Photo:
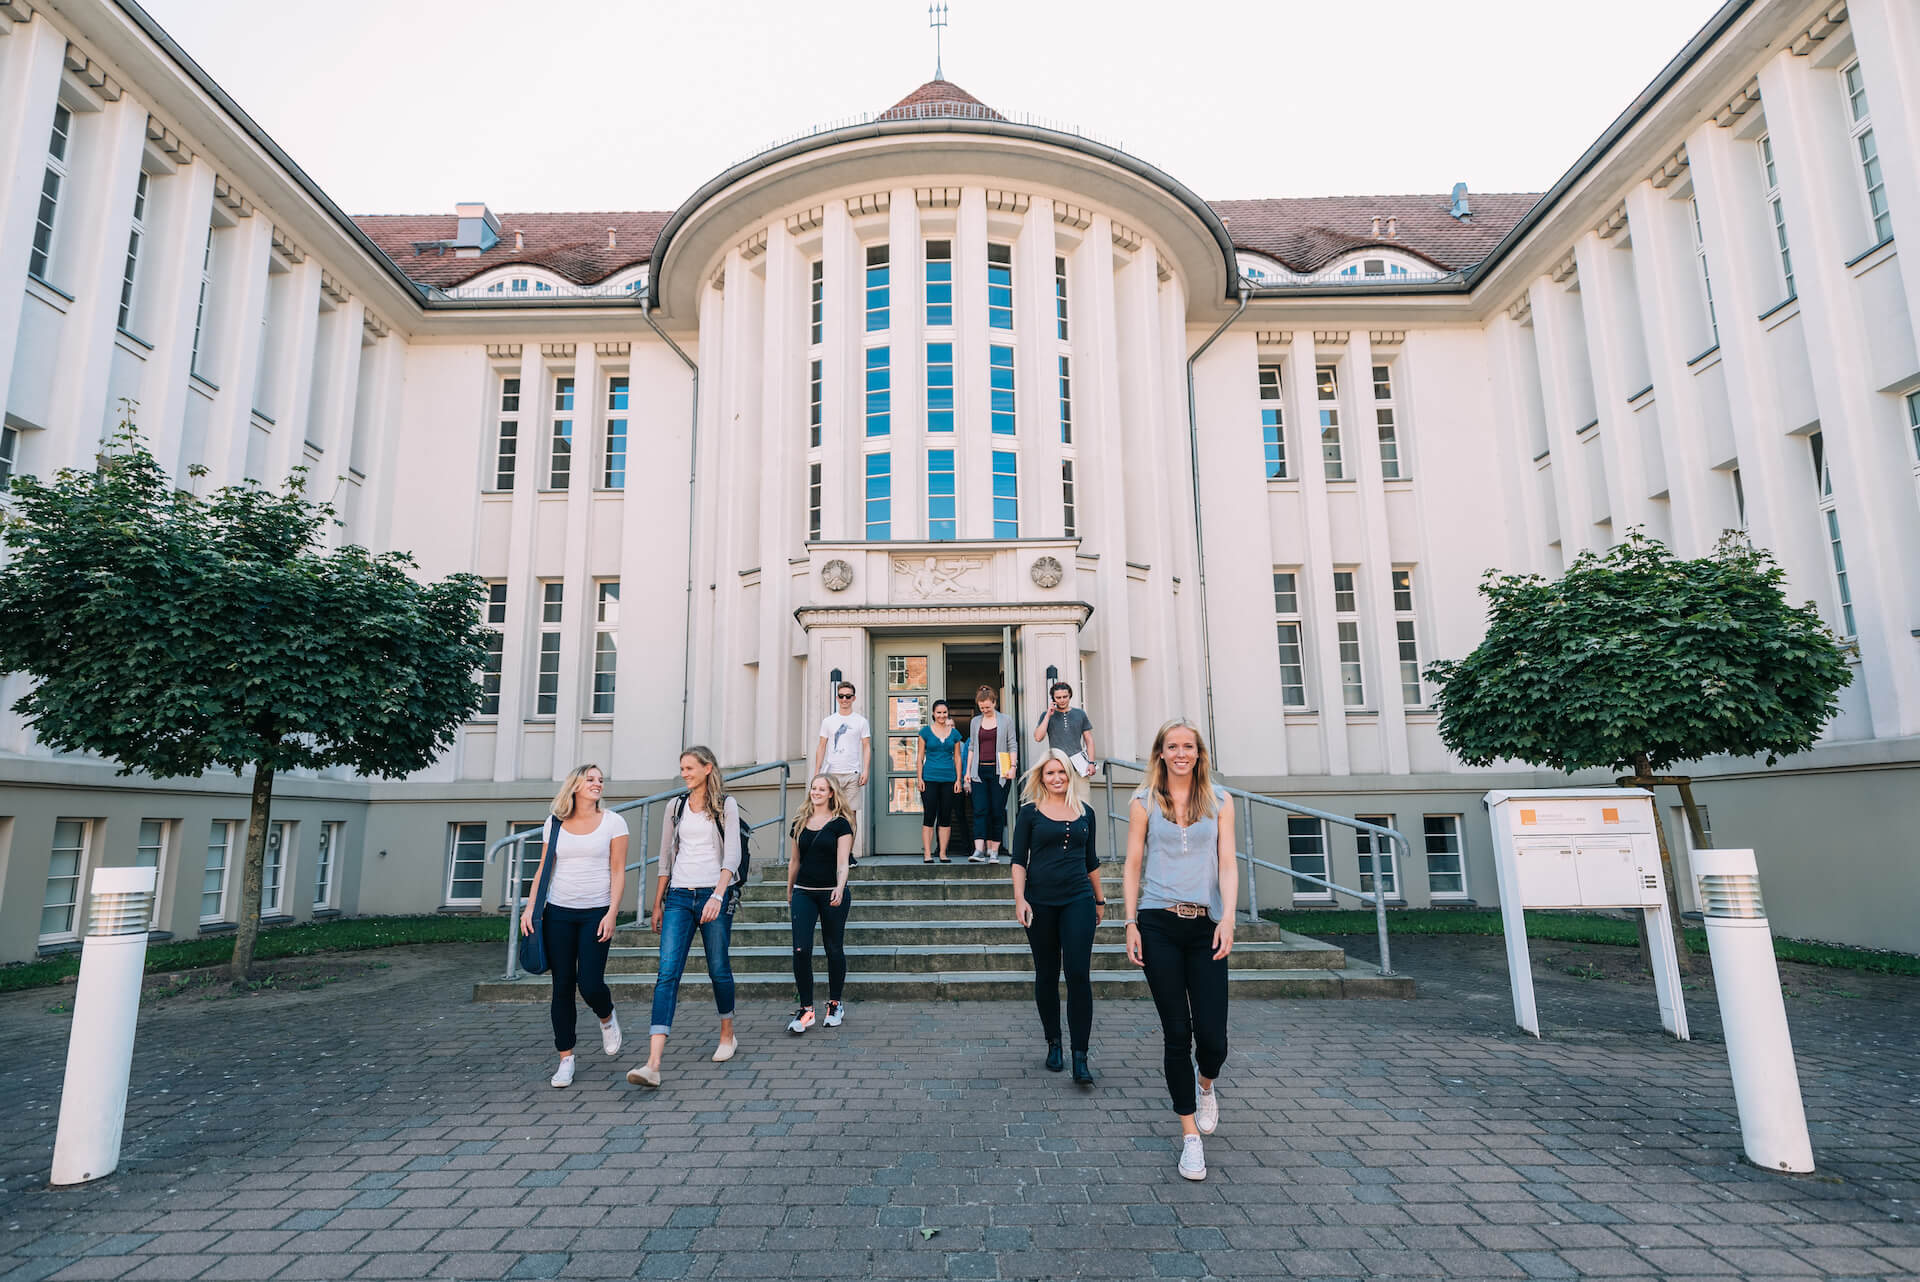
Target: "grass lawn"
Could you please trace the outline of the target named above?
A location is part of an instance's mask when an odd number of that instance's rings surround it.
[[[505,924],[502,918],[433,915],[344,919],[262,929],[255,952],[258,960],[416,944],[448,942],[504,943]],[[231,960],[233,948],[233,935],[150,944],[145,962],[148,973],[162,973],[225,964]],[[0,966],[0,993],[57,984],[78,973],[81,954],[77,951],[30,962]]]
[[[1775,937],[1776,958],[1806,964],[1920,977],[1920,956]],[[1635,946],[1639,938],[1635,921],[1588,913],[1530,912],[1525,914],[1530,939]],[[1502,914],[1496,910],[1458,909],[1400,909],[1387,912],[1390,934],[1503,936]],[[1260,915],[1286,929],[1309,936],[1374,934],[1377,928],[1374,912],[1359,910],[1266,910]],[[1707,954],[1706,931],[1696,927],[1684,932],[1691,953]]]

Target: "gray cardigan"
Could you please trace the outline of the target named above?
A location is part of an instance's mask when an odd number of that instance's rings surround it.
[[[737,802],[730,796],[724,801],[724,841],[722,845],[722,866],[731,875],[731,879],[737,883],[741,857],[741,821]],[[659,859],[659,876],[670,880],[678,842],[676,818],[684,811],[685,797],[668,804],[663,821]]]
[[[996,709],[996,753],[1011,750],[1014,755],[1016,779],[1020,769],[1020,733],[1018,727],[1003,710]],[[980,717],[977,713],[970,722],[965,756],[966,768],[963,778],[968,782],[979,777],[980,752]]]

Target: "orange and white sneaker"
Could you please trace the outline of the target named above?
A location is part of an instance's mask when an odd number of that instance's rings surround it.
[[[788,1024],[789,1031],[797,1035],[803,1034],[815,1024],[815,1009],[811,1006],[801,1006],[796,1011],[792,1021]]]
[[[824,1024],[829,1027],[837,1027],[841,1025],[845,1016],[844,1002],[831,999],[828,1004]]]

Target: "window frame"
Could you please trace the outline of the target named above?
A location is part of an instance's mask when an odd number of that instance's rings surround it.
[[[190,355],[190,374],[206,381],[207,375],[203,368],[203,340],[209,300],[213,283],[213,263],[216,226],[210,215],[199,278],[198,295]]]
[[[956,430],[957,402],[955,344],[950,340],[932,340],[924,344],[925,394],[926,413],[925,430],[928,435],[951,436]]]
[[[0,494],[4,494],[10,487],[11,479],[17,468],[20,441],[23,433],[11,425],[0,424]]]
[[[56,101],[47,145],[44,151],[43,180],[36,207],[35,229],[30,241],[28,273],[34,278],[51,284],[50,275],[58,260],[57,251],[60,247],[60,210],[63,190],[67,185],[72,161],[74,113],[64,102]]]
[[[822,447],[824,410],[824,361],[818,357],[809,360],[809,386],[808,449],[817,450]]]
[[[1295,871],[1318,877],[1322,881],[1331,881],[1331,857],[1325,821],[1317,817],[1288,814],[1286,818],[1287,866]],[[1333,893],[1329,890],[1290,878],[1291,897],[1294,903],[1324,904],[1333,902]],[[1312,840],[1317,849],[1302,849],[1300,843]],[[1311,866],[1313,860],[1318,860],[1318,868]]]
[[[809,346],[818,348],[823,342],[824,328],[824,259],[815,258],[810,261],[809,274]]]
[[[1708,257],[1704,239],[1703,221],[1697,195],[1690,193],[1687,197],[1689,226],[1701,295],[1705,308],[1709,340],[1707,350],[1718,347],[1720,340],[1717,319],[1717,309],[1712,288]]]
[[[891,293],[890,245],[885,242],[865,246],[863,257],[862,295],[865,334],[882,333],[890,331]]]
[[[891,452],[887,450],[874,450],[864,454],[863,525],[867,541],[891,541],[891,519],[892,479]]]
[[[1296,567],[1275,567],[1272,571],[1272,580],[1277,650],[1280,672],[1283,711],[1305,712],[1311,710],[1307,672],[1304,617],[1301,609],[1299,586],[1300,570]],[[1293,654],[1291,664],[1288,658],[1289,632]]]
[[[1358,872],[1357,888],[1364,893],[1372,893],[1376,867],[1379,872],[1382,885],[1379,893],[1390,902],[1403,902],[1396,850],[1391,839],[1365,829],[1355,829],[1355,850]],[[1393,815],[1355,815],[1356,821],[1388,828],[1396,827]]]
[[[1399,432],[1398,402],[1394,386],[1394,360],[1376,360],[1371,366],[1374,414],[1382,479],[1386,482],[1403,482],[1412,480],[1410,468],[1406,464]]]
[[[288,916],[286,905],[286,890],[294,870],[297,851],[297,820],[272,820],[269,824],[264,851],[259,912],[262,920]]]
[[[169,819],[140,819],[136,834],[135,867],[153,867],[155,871],[154,899],[149,921],[149,930],[158,929],[161,923],[163,894],[166,886],[177,821]],[[147,825],[158,825],[159,839],[157,844],[147,841]],[[148,850],[154,851],[153,863],[142,862]]]
[[[1883,166],[1879,156],[1870,105],[1859,60],[1856,56],[1840,68],[1839,77],[1844,100],[1849,140],[1860,187],[1856,189],[1861,197],[1872,246],[1891,239],[1893,234]]]
[[[1343,707],[1347,711],[1368,711],[1371,706],[1367,701],[1364,648],[1357,586],[1358,570],[1351,568],[1333,570],[1333,596],[1336,639]],[[1344,608],[1341,603],[1343,596],[1347,599]]]
[[[1275,362],[1262,362],[1256,370],[1265,476],[1268,481],[1287,481],[1293,479],[1289,474],[1286,451],[1284,399],[1284,374],[1282,364]]]
[[[486,867],[485,854],[488,842],[487,825],[484,821],[449,821],[443,881],[443,906],[451,908],[477,907],[483,902]],[[471,882],[476,887],[474,897],[454,897],[456,882]],[[455,878],[463,862],[478,869],[478,876]],[[460,860],[464,839],[465,848],[470,854],[477,846],[478,856]],[[477,839],[472,837],[469,830],[479,830]]]
[[[1065,255],[1055,253],[1054,263],[1057,340],[1064,342],[1070,341],[1067,260]]]
[[[217,890],[209,890],[205,882],[212,871],[205,858],[202,863],[202,879],[198,920],[201,927],[231,924],[227,912],[233,870],[236,832],[243,831],[243,820],[213,820],[210,825],[206,855],[211,856],[216,848],[221,851],[222,864],[219,873],[219,886]],[[217,911],[211,915],[205,912],[207,896],[217,895]],[[216,834],[223,839],[216,843]],[[244,844],[240,849],[244,856]]]
[[[1074,470],[1075,458],[1071,456],[1062,456],[1062,479],[1063,536],[1067,538],[1078,538],[1077,501],[1076,480]]]
[[[123,268],[117,311],[117,328],[123,332],[131,332],[138,295],[140,251],[147,235],[146,216],[151,196],[151,176],[143,166],[137,169],[133,209],[130,221],[128,247]]]
[[[1755,141],[1755,153],[1759,161],[1763,191],[1762,199],[1767,208],[1775,239],[1776,253],[1772,256],[1784,291],[1783,299],[1797,298],[1797,289],[1793,271],[1783,203],[1769,131],[1761,134]]]
[[[815,543],[821,539],[822,529],[823,466],[819,460],[808,461],[808,540]]]
[[[314,880],[315,889],[312,907],[317,913],[337,909],[339,861],[344,838],[345,820],[327,820],[319,824],[319,839]]]
[[[1017,359],[1015,346],[1011,344],[989,344],[989,417],[990,435],[1018,437],[1017,380]]]
[[[565,492],[571,487],[577,386],[575,376],[557,374],[553,376],[551,410],[547,437],[548,449],[545,490],[552,492]]]
[[[1823,431],[1817,430],[1807,436],[1815,474],[1816,509],[1820,515],[1821,535],[1827,546],[1826,568],[1829,588],[1836,606],[1842,640],[1858,645],[1856,602],[1852,593],[1852,576],[1845,560],[1844,544],[1831,479],[1831,459],[1825,448]]]
[[[992,449],[990,453],[990,473],[992,489],[993,535],[994,540],[1015,540],[1019,539],[1019,455],[1014,449]]]
[[[1470,899],[1464,817],[1456,812],[1422,815],[1422,832],[1429,901],[1447,902]],[[1434,838],[1446,839],[1447,834],[1434,832],[1432,826],[1434,820],[1447,821],[1452,825],[1451,838],[1457,848],[1451,851],[1434,849]],[[1435,890],[1434,885],[1436,877],[1458,877],[1458,890]],[[1457,860],[1457,867],[1451,871],[1443,869],[1436,873],[1435,856]]]
[[[926,453],[927,513],[927,536],[930,541],[952,541],[958,539],[958,450],[951,446],[940,448],[929,448]],[[944,477],[944,494],[938,479]]]
[[[1421,672],[1418,644],[1418,617],[1412,566],[1401,566],[1390,569],[1390,591],[1392,599],[1398,669],[1404,709],[1425,709],[1429,702]],[[1415,698],[1407,699],[1410,686]],[[1409,669],[1413,678],[1409,684]]]
[[[487,630],[486,652],[478,672],[482,691],[482,702],[475,714],[474,720],[491,720],[499,718],[504,669],[504,648],[509,590],[507,580],[489,580],[486,584],[488,595],[481,607],[482,626]]]
[[[514,490],[518,474],[518,449],[521,412],[522,381],[520,377],[501,373],[497,403],[493,479],[489,492],[510,493]]]
[[[1000,241],[989,241],[986,248],[987,314],[987,330],[1015,331],[1015,309],[1013,251],[1011,243]]]
[[[533,709],[532,718],[538,720],[550,720],[557,717],[560,700],[560,666],[564,647],[565,601],[564,580],[541,580],[540,613],[536,620],[535,673]]]
[[[620,579],[596,580],[594,588],[593,653],[592,681],[588,694],[587,717],[595,719],[611,718],[615,715],[618,683],[618,637],[620,602]]]
[[[1340,417],[1338,364],[1329,363],[1315,365],[1315,400],[1318,411],[1321,457],[1325,481],[1343,483],[1350,480],[1345,471]]]
[[[516,870],[514,856],[509,856],[503,875],[503,908],[508,908],[515,871],[519,871],[521,888],[520,899],[523,904],[532,899],[539,870],[539,862],[544,853],[546,823],[542,820],[515,820],[508,823],[508,836],[516,836],[524,832],[532,831],[541,834],[512,848],[518,852],[518,865]]]
[[[953,268],[952,237],[924,239],[922,244],[925,275],[923,290],[924,324],[926,329],[951,329],[954,325]],[[943,249],[937,257],[934,251],[936,245]]]
[[[100,821],[91,818],[57,817],[49,847],[49,863],[43,887],[37,942],[42,947],[76,942],[80,939],[87,888],[87,877],[94,859],[97,833]],[[55,880],[72,882],[72,897],[62,903],[48,903]],[[74,868],[71,875],[54,876],[54,857],[70,851],[74,857]],[[47,912],[64,907],[67,915],[65,927],[57,930],[46,930]],[[62,845],[62,827],[73,824],[79,831],[78,846]]]
[[[601,490],[624,491],[629,438],[631,391],[631,376],[624,374],[608,374],[605,404],[606,414],[602,434]]]
[[[891,436],[891,370],[890,347],[887,343],[865,347],[864,366],[865,373],[863,411],[864,436],[870,440],[884,440]]]

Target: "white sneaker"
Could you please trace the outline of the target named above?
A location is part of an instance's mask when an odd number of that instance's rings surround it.
[[[977,864],[989,862],[988,858],[983,850],[977,850],[968,856],[967,862]]]
[[[604,1053],[611,1057],[619,1052],[623,1043],[622,1035],[616,1011],[600,1026]]]
[[[845,1016],[844,1002],[829,1000],[826,1015],[823,1022],[828,1027],[837,1027],[841,1025]]]
[[[985,862],[989,864],[997,865],[999,861],[999,854],[990,852],[987,856]]]
[[[815,1024],[815,1012],[813,1006],[802,1006],[796,1010],[795,1014],[788,1026],[789,1031],[797,1035],[803,1034]]]
[[[558,1067],[550,1080],[550,1085],[555,1088],[565,1088],[570,1086],[574,1079],[577,1059],[575,1055],[570,1054],[562,1057]]]
[[[1195,1124],[1202,1135],[1210,1135],[1216,1131],[1219,1118],[1219,1101],[1216,1089],[1198,1088],[1197,1093]]]
[[[1199,1135],[1184,1135],[1182,1149],[1178,1165],[1178,1173],[1187,1180],[1197,1181],[1204,1180],[1207,1172],[1202,1141]]]

